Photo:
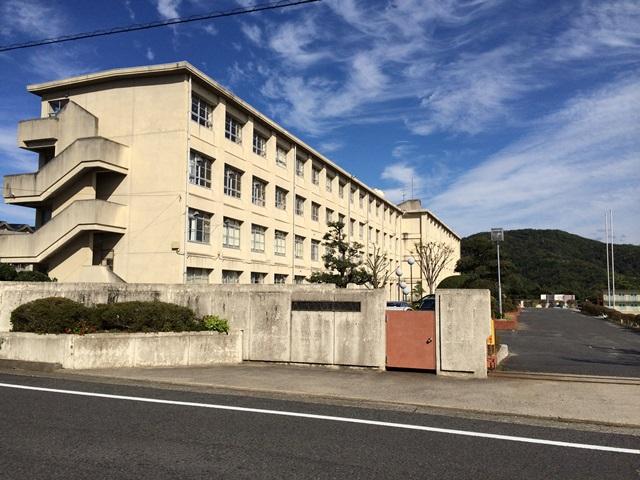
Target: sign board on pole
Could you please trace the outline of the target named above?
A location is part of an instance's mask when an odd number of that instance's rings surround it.
[[[504,240],[504,233],[502,228],[492,228],[491,231],[491,240],[497,242],[505,241]]]

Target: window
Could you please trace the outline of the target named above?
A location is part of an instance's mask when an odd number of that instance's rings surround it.
[[[241,223],[237,220],[228,218],[224,218],[223,227],[223,246],[229,248],[233,248],[240,249],[240,229]]]
[[[371,213],[372,209],[373,201],[370,201],[368,205],[368,212]]]
[[[362,209],[364,208],[364,194],[360,194],[359,199],[359,208]]]
[[[333,175],[327,174],[326,179],[326,191],[328,192],[332,192],[332,185],[334,180],[334,176]]]
[[[64,108],[68,102],[68,99],[60,99],[56,100],[53,100],[48,102],[49,106],[49,116],[52,117],[56,117]]]
[[[235,143],[240,144],[241,142],[241,138],[242,126],[239,121],[229,114],[227,112],[226,116],[225,127],[225,137]]]
[[[254,284],[263,284],[265,283],[265,279],[267,274],[262,272],[251,272],[251,283]]]
[[[189,209],[188,214],[189,218],[188,227],[188,235],[189,241],[203,243],[209,243],[210,227],[210,222],[211,214],[203,213],[193,209]]]
[[[294,250],[294,254],[296,258],[302,259],[304,255],[304,242],[305,238],[301,236],[296,235],[295,237]]]
[[[304,206],[305,200],[303,197],[299,196],[296,195],[295,204],[295,213],[300,216],[304,215]]]
[[[224,193],[225,195],[237,198],[241,198],[241,177],[243,172],[232,167],[228,165],[225,165],[224,176]]]
[[[338,189],[339,196],[341,199],[344,198],[344,190],[345,184],[341,182],[339,182],[339,191]]]
[[[353,219],[350,220],[349,229],[349,236],[353,236],[354,235],[355,225],[355,220]]]
[[[338,217],[338,221],[342,224],[344,225],[345,223],[345,215],[341,214],[339,214]]]
[[[286,237],[288,233],[276,230],[274,240],[274,254],[280,256],[286,256]]]
[[[318,261],[319,259],[319,251],[320,241],[316,240],[312,240],[311,243],[311,260],[314,261]]]
[[[359,223],[359,238],[362,239],[363,239],[364,235],[364,225],[363,223]]]
[[[378,244],[380,244],[380,231],[376,229],[375,243]]]
[[[316,185],[319,185],[320,179],[320,169],[317,167],[313,166],[312,169],[312,183]]]
[[[334,211],[328,208],[326,208],[326,223],[328,224],[333,221],[333,215]]]
[[[240,281],[241,271],[227,270],[222,270],[222,283],[225,284],[238,284]]]
[[[264,181],[256,177],[253,177],[252,186],[252,204],[263,207],[265,206],[266,192],[266,187],[267,183]]]
[[[379,217],[380,215],[380,203],[378,202],[376,202],[376,216]]]
[[[187,267],[187,283],[196,284],[209,284],[209,276],[212,270],[203,268]]]
[[[208,128],[211,128],[212,124],[211,120],[213,108],[211,104],[205,101],[201,98],[194,94],[192,96],[191,119],[199,124]]]
[[[304,283],[305,277],[303,276],[295,276],[294,279],[294,283],[299,285]]]
[[[287,153],[285,149],[279,146],[276,149],[276,164],[283,167],[286,167],[287,163],[287,158],[286,160]]]
[[[286,201],[287,193],[288,193],[285,189],[278,187],[276,187],[275,194],[275,207],[284,210],[286,210]]]
[[[253,224],[251,230],[251,247],[252,251],[257,252],[265,252],[265,236],[266,228],[262,226]]]
[[[254,132],[253,139],[253,152],[258,155],[262,157],[266,157],[266,149],[267,139],[259,134]]]
[[[350,203],[353,205],[355,201],[355,198],[356,190],[352,188],[350,191]]]
[[[297,158],[296,161],[296,175],[300,177],[304,177],[304,168],[305,162],[302,158]]]
[[[319,221],[319,217],[320,205],[314,202],[312,202],[311,215],[312,220],[315,221]]]
[[[212,160],[191,149],[190,153],[189,166],[189,183],[208,188],[211,188],[211,174]]]
[[[274,274],[274,284],[284,284],[286,283],[287,275],[285,274]]]

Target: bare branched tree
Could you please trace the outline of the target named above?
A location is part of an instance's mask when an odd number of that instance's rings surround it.
[[[386,255],[379,246],[375,246],[373,251],[371,254],[367,255],[364,263],[364,267],[369,275],[369,280],[366,285],[374,289],[385,287],[391,275],[390,262]]]
[[[420,243],[415,243],[415,253],[420,269],[429,289],[429,293],[433,294],[436,284],[440,275],[443,271],[453,260],[455,251],[452,247],[443,242],[436,242],[432,241],[424,244]]]

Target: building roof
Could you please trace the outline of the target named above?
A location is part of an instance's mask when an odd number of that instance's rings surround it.
[[[349,179],[363,189],[377,197],[387,205],[401,212],[407,211],[401,205],[397,205],[383,197],[380,190],[370,187],[339,166],[276,122],[262,113],[187,61],[181,61],[172,63],[144,66],[120,68],[91,73],[43,83],[27,85],[27,90],[36,95],[41,96],[71,87],[76,87],[102,83],[108,81],[134,77],[159,76],[181,73],[191,76],[205,85],[212,88],[224,96],[229,98],[248,111],[251,115],[286,137],[290,142],[299,145],[314,156],[323,161],[338,173]],[[447,230],[460,240],[460,237],[434,214],[427,209],[419,211],[427,213],[437,221]]]
[[[4,221],[0,220],[0,231],[4,230],[12,232],[24,232],[31,233],[35,230],[32,226],[25,224],[11,223]]]
[[[445,229],[449,232],[460,241],[461,237],[452,229],[430,210],[422,208],[421,200],[417,199],[410,199],[402,202],[397,206],[405,213],[410,214],[426,214],[431,217],[441,225]]]

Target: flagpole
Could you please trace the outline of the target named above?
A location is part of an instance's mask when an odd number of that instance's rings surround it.
[[[607,306],[611,308],[611,292],[610,279],[609,246],[609,232],[608,225],[609,221],[608,217],[608,213],[605,209],[605,232],[606,254],[607,280]]]

